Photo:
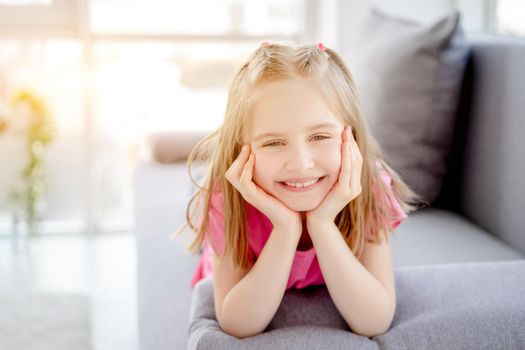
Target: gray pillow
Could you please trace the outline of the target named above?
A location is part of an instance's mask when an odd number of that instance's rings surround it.
[[[366,13],[348,45],[348,50],[344,52],[344,57],[354,77],[359,93],[365,118],[373,134],[382,148],[390,165],[399,172],[404,181],[428,203],[432,203],[438,196],[446,169],[446,158],[450,151],[453,135],[453,129],[458,107],[460,89],[468,54],[468,48],[459,24],[460,18],[459,13],[455,12],[429,26],[387,15],[372,7]]]

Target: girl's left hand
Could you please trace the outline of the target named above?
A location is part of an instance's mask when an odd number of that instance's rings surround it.
[[[351,132],[351,127],[347,126],[342,133],[341,158],[342,158],[340,171],[338,180],[327,194],[320,205],[313,210],[306,213],[307,223],[320,222],[326,222],[333,223],[338,213],[349,203],[361,194],[361,176],[363,159],[357,144]]]

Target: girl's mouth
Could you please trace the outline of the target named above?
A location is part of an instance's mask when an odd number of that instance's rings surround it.
[[[326,177],[327,176],[324,176],[317,179],[312,180],[302,184],[298,183],[278,182],[281,187],[288,191],[295,192],[303,192],[312,190],[318,187],[323,181]]]

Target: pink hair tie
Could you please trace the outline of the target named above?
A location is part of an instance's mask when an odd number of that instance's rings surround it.
[[[270,44],[270,42],[266,41],[262,41],[264,42],[261,42],[260,46],[261,48],[268,47]]]
[[[322,43],[321,42],[317,44],[317,48],[321,51],[324,52],[326,51],[326,47],[322,44],[324,43]]]

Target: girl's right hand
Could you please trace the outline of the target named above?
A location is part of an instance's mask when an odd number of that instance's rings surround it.
[[[272,223],[274,227],[277,226],[295,231],[300,235],[302,231],[302,225],[300,213],[289,208],[276,198],[268,194],[253,182],[252,178],[255,161],[255,155],[250,153],[250,147],[247,143],[243,147],[237,158],[232,164],[226,173],[225,177],[241,194],[244,199],[267,216]]]

